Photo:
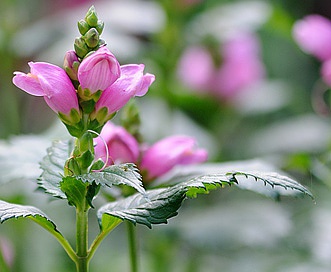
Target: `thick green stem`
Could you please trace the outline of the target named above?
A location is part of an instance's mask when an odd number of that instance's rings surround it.
[[[89,263],[88,256],[88,209],[81,209],[77,208],[76,211],[76,247],[77,263],[76,261],[77,272],[88,272],[88,267]]]
[[[128,238],[130,255],[131,271],[132,272],[138,272],[137,252],[136,230],[134,225],[130,222],[126,222],[128,233]]]

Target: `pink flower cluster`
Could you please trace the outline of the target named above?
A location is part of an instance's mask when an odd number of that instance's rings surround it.
[[[188,87],[198,91],[211,93],[213,95],[222,99],[230,99],[246,87],[250,86],[263,78],[265,73],[264,66],[259,55],[259,44],[256,36],[251,33],[242,33],[241,35],[234,37],[223,44],[220,49],[219,56],[222,60],[220,65],[216,65],[211,53],[204,47],[200,46],[194,46],[187,49],[180,60],[178,70],[178,74],[181,81]]]
[[[184,136],[171,136],[163,139],[148,147],[144,147],[137,142],[137,140],[122,127],[113,124],[108,122],[103,128],[99,137],[95,138],[95,159],[101,159],[108,164],[107,165],[131,162],[137,164],[139,168],[145,175],[146,180],[150,181],[158,177],[163,175],[172,169],[175,165],[184,165],[203,162],[207,160],[207,152],[203,149],[196,148],[196,142],[192,137]],[[109,158],[107,158],[107,151],[104,142],[107,144]]]
[[[81,114],[80,100],[94,99],[96,103],[93,111],[90,117],[99,118],[98,114],[102,116],[100,123],[103,123],[108,120],[134,96],[144,96],[155,79],[155,76],[151,74],[143,74],[144,65],[131,64],[121,66],[113,54],[104,46],[80,61],[74,51],[70,51],[66,53],[64,64],[66,70],[51,64],[42,62],[29,62],[30,73],[14,72],[13,83],[24,91],[32,95],[39,96],[43,96],[50,108],[57,113],[67,116],[69,121],[73,110]],[[92,96],[101,90],[101,95],[96,98]],[[75,87],[75,81],[78,82],[78,91]],[[98,113],[102,110],[102,114]]]
[[[304,51],[310,54],[319,59],[322,63],[321,74],[323,79],[325,83],[331,86],[331,21],[323,16],[315,14],[311,14],[313,15],[309,15],[295,23],[293,27],[293,36],[295,40],[301,48]]]

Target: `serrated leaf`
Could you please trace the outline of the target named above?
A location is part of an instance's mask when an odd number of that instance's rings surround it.
[[[274,172],[244,171],[246,172],[237,171],[227,172],[227,175],[234,179],[239,187],[246,189],[252,189],[249,187],[253,184],[248,182],[247,183],[247,179],[251,179],[251,182],[260,183],[259,187],[254,186],[254,191],[259,192],[258,188],[266,187],[264,189],[269,190],[269,196],[277,198],[282,195],[295,195],[304,194],[314,198],[311,192],[306,188],[302,185],[291,178]],[[246,181],[239,179],[240,177],[244,177]],[[266,190],[263,190],[265,195]]]
[[[139,223],[147,226],[151,229],[152,224],[156,224],[167,223],[167,219],[177,215],[177,211],[181,205],[182,202],[185,197],[186,190],[175,186],[169,188],[149,190],[146,193],[146,197],[139,193],[118,201],[109,203],[101,207],[98,211],[98,217],[101,228],[105,227],[101,224],[104,222],[103,216],[112,216],[123,220],[127,220],[135,224]]]
[[[248,174],[246,178],[242,175],[241,179],[238,177],[235,185],[242,189],[253,191],[269,197],[278,198],[282,195],[291,196],[296,196],[303,193],[311,196],[311,193],[304,186],[283,174],[282,171],[267,163],[259,160],[248,160],[246,161],[236,161],[221,163],[209,163],[191,166],[177,167],[171,172],[157,181],[157,184],[178,184],[186,180],[188,180],[198,176],[207,176],[221,174],[229,174],[231,179],[231,173],[244,173]],[[256,181],[254,174],[261,178]],[[266,183],[263,180],[263,179],[271,181]]]
[[[128,220],[134,224],[138,223],[143,224],[151,228],[152,224],[156,224],[167,223],[167,220],[172,217],[177,215],[177,212],[186,196],[195,196],[199,193],[206,193],[211,189],[223,186],[223,184],[229,184],[232,182],[227,179],[225,175],[213,175],[211,176],[205,176],[197,177],[186,182],[180,183],[168,188],[154,189],[146,191],[146,195],[137,194],[119,201],[109,203],[101,207],[98,212],[99,223],[102,221],[102,216],[105,214],[119,218],[123,220]]]
[[[178,210],[186,196],[189,197],[195,197],[199,194],[203,193],[207,193],[212,189],[221,188],[225,185],[240,184],[244,181],[238,179],[238,175],[246,179],[253,178],[254,182],[259,182],[262,186],[267,186],[273,190],[276,188],[285,190],[285,193],[281,190],[276,191],[277,193],[286,194],[287,190],[313,197],[311,193],[303,186],[292,179],[272,172],[240,172],[234,171],[215,174],[197,176],[185,182],[180,182],[170,187],[166,188],[154,189],[146,191],[146,195],[136,194],[127,198],[114,202],[109,203],[101,207],[98,212],[98,218],[102,228],[103,216],[110,216],[118,218],[122,220],[127,220],[135,224],[139,223],[147,226],[151,228],[152,224],[156,224],[167,223],[168,219],[176,215]]]
[[[97,185],[94,181],[92,184],[86,183],[80,180],[75,177],[67,176],[68,177],[64,177],[60,185],[61,190],[64,192],[68,200],[69,205],[72,205],[76,207],[76,208],[80,207],[85,208],[86,206],[86,200],[90,207],[93,207],[92,202],[93,199],[98,192],[99,190],[99,186],[101,185]]]
[[[130,163],[118,165],[113,165],[106,168],[102,171],[98,172],[92,172],[82,175],[76,177],[84,182],[100,184],[104,186],[108,186],[110,187],[114,185],[127,185],[135,189],[142,194],[145,194],[145,190],[143,186],[142,179],[141,175],[139,174],[138,170],[134,164]]]
[[[10,219],[16,219],[22,217],[26,217],[33,220],[34,221],[48,230],[52,232],[55,232],[59,233],[54,222],[49,219],[47,215],[46,215],[41,211],[37,208],[33,206],[28,206],[16,204],[14,204],[3,201],[0,200],[0,222],[2,223]]]
[[[67,159],[70,155],[72,148],[72,141],[68,140],[69,141],[53,141],[52,146],[47,149],[47,155],[43,159],[40,165],[43,170],[42,174],[39,179],[38,183],[40,187],[44,189],[46,193],[48,193],[55,197],[66,198],[66,196],[60,188],[60,182],[62,181],[65,163]]]

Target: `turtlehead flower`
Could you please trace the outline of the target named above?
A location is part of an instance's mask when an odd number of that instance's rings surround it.
[[[295,40],[304,52],[311,54],[316,57],[321,61],[325,61],[331,58],[331,21],[324,17],[316,14],[312,14],[305,17],[294,24],[293,29],[293,36]]]
[[[13,82],[17,87],[30,94],[36,96],[42,96],[51,109],[56,112],[68,116],[71,114],[72,110],[79,112],[78,98],[74,87],[70,79],[64,70],[57,66],[48,63],[40,62],[29,62],[30,69],[30,73],[26,74],[21,72],[14,72]]]
[[[143,63],[139,65],[135,64],[131,64],[127,65],[120,66],[121,76],[111,85],[107,89],[103,91],[100,98],[97,102],[95,106],[95,112],[91,116],[91,120],[96,119],[98,123],[103,124],[107,121],[133,97],[136,96],[141,96],[145,95],[148,89],[155,79],[154,75],[148,73],[144,75],[143,73],[144,67]]]
[[[77,76],[82,90],[88,89],[90,94],[93,94],[100,90],[103,91],[113,84],[120,76],[121,72],[120,66],[117,60],[113,54],[105,46],[101,46],[98,50],[84,58],[79,66]]]
[[[134,137],[130,134],[122,127],[113,125],[111,122],[106,123],[101,132],[100,136],[94,139],[95,147],[95,160],[101,159],[105,162],[107,161],[107,165],[130,162],[135,163],[145,176],[147,182],[165,174],[177,165],[184,165],[205,162],[207,159],[208,155],[206,150],[197,148],[195,139],[187,136],[173,136],[165,138],[162,140],[147,148],[140,146]],[[105,146],[106,142],[109,154],[109,159],[107,160],[107,154]]]
[[[241,33],[241,34],[226,41],[220,48],[219,58],[223,61],[219,64],[214,61],[210,52],[205,47],[199,46],[195,46],[187,49],[184,53],[179,63],[178,70],[178,75],[181,81],[188,87],[196,91],[202,92],[206,92],[221,99],[230,99],[238,94],[242,90],[263,79],[265,72],[264,67],[259,54],[259,44],[256,36],[251,33]]]
[[[95,155],[96,159],[101,159],[105,162],[107,162],[107,165],[123,163],[132,162],[137,162],[139,155],[139,145],[135,138],[130,134],[122,127],[113,125],[112,123],[108,122],[103,128],[101,133],[99,137],[95,138],[94,142],[95,144]],[[108,159],[107,154],[105,143],[106,143],[108,150]]]
[[[150,147],[143,153],[142,160],[140,166],[141,170],[147,172],[147,181],[163,175],[177,165],[185,165],[189,164],[200,163],[206,161],[208,155],[206,150],[196,148],[196,142],[194,138],[186,136],[170,136],[156,143]]]

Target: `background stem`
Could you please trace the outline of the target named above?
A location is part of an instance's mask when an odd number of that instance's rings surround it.
[[[134,225],[130,222],[126,222],[128,233],[129,251],[130,256],[131,272],[138,272],[137,251],[137,246],[136,233],[136,229]]]

